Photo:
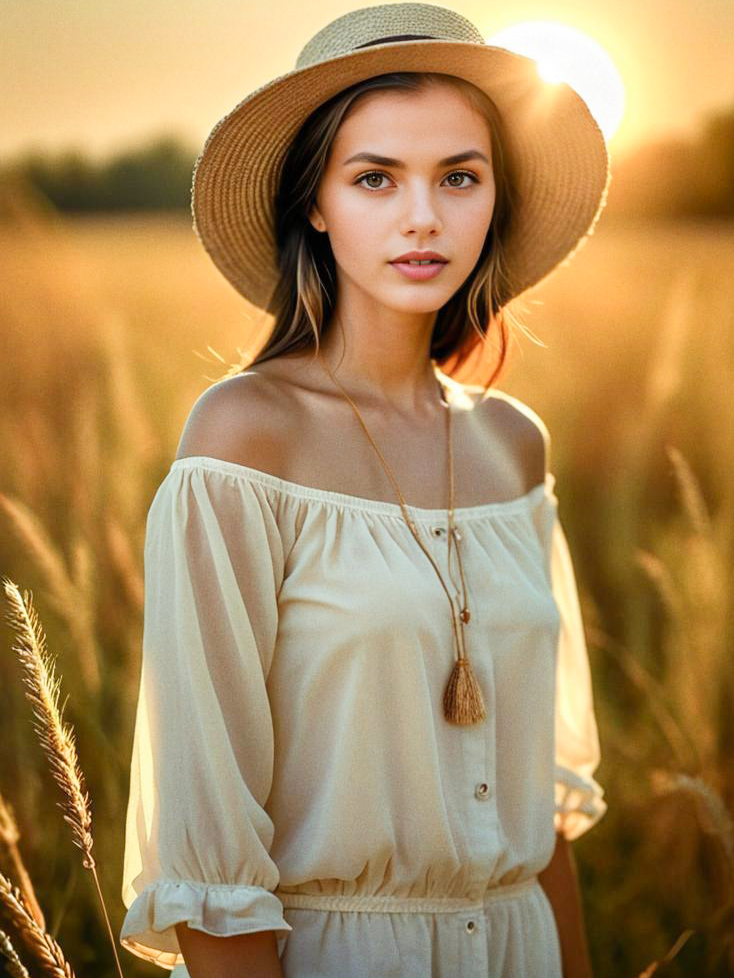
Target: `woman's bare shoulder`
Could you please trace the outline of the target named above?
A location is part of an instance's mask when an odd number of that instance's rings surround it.
[[[177,449],[176,458],[195,456],[213,457],[263,470],[277,475],[281,469],[288,442],[289,399],[281,384],[268,371],[256,368],[249,368],[243,372],[218,381],[199,395],[187,417]]]
[[[486,396],[481,399],[479,403],[488,405],[501,412],[508,418],[514,418],[518,425],[528,430],[532,427],[536,429],[544,439],[549,437],[547,426],[538,413],[522,400],[517,397],[499,389],[493,388],[488,391]]]
[[[517,397],[496,389],[491,389],[484,397],[479,400],[476,406],[493,430],[501,432],[504,442],[512,447],[513,453],[525,474],[526,486],[531,487],[544,480],[546,471],[550,468],[550,454],[551,444],[549,431],[543,419],[528,405]]]

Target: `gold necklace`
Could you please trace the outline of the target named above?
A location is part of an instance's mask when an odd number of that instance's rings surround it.
[[[467,596],[459,543],[461,536],[454,523],[454,479],[451,410],[442,385],[438,382],[441,394],[441,404],[445,408],[448,450],[448,492],[449,500],[447,513],[448,531],[447,547],[449,574],[451,565],[451,545],[455,545],[461,580],[463,597],[461,611],[457,617],[453,598],[434,559],[421,541],[414,521],[410,518],[402,492],[389,467],[368,429],[355,403],[349,396],[319,353],[318,358],[353,409],[397,493],[404,518],[416,541],[430,561],[447,595],[451,609],[452,622],[456,649],[458,654],[444,692],[443,701],[444,717],[450,722],[462,725],[474,724],[487,717],[482,692],[466,653],[464,627],[469,621],[471,616],[467,604]]]

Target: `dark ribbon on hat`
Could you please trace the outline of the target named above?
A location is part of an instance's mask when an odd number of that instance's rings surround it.
[[[378,44],[420,39],[440,39],[433,36],[427,35],[398,35],[380,38],[356,46],[354,50]]]

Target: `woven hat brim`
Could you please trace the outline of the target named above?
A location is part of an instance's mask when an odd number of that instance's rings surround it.
[[[274,204],[282,161],[295,134],[313,110],[345,88],[367,78],[391,71],[435,71],[463,77],[491,97],[503,118],[508,152],[515,172],[518,193],[507,242],[507,265],[514,297],[539,282],[564,259],[568,259],[589,236],[604,205],[610,176],[605,138],[584,101],[567,84],[547,85],[540,80],[534,61],[501,48],[466,41],[422,40],[378,44],[283,74],[247,96],[213,127],[193,168],[191,205],[194,229],[207,253],[230,283],[255,306],[268,310],[278,273],[274,228]]]

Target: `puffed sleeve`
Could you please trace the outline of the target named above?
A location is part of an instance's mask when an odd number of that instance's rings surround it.
[[[546,542],[552,588],[560,619],[560,626],[556,664],[555,711],[555,829],[571,841],[588,831],[608,810],[603,789],[593,776],[600,762],[600,748],[594,706],[590,666],[573,564],[565,534],[558,513],[558,501],[553,489],[554,477],[548,474],[551,506],[546,509]]]
[[[209,934],[223,936],[269,930],[291,931],[274,891],[279,883],[279,871],[269,854],[275,828],[264,807],[271,789],[274,755],[274,731],[266,685],[277,632],[277,592],[283,576],[283,549],[274,516],[260,487],[240,477],[183,459],[175,461],[155,495],[147,516],[144,555],[145,594],[142,663],[133,740],[125,839],[122,898],[127,911],[120,933],[121,945],[134,954],[169,970],[183,963],[174,925],[180,921]]]

